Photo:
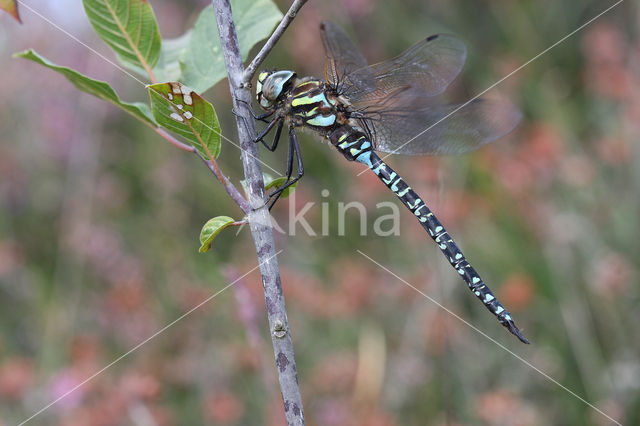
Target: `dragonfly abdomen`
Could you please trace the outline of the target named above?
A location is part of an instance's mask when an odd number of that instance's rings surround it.
[[[349,126],[342,126],[334,131],[330,136],[330,140],[347,159],[360,162],[368,166],[378,177],[402,202],[417,218],[425,230],[436,243],[452,266],[464,280],[470,289],[486,307],[491,312],[498,318],[499,322],[522,341],[528,343],[515,324],[510,314],[498,300],[476,271],[469,263],[457,245],[441,223],[416,192],[390,167],[374,152],[371,142],[365,134]]]
[[[350,161],[355,161],[364,162],[358,158],[362,156],[364,160],[367,153],[373,151],[373,145],[367,136],[361,132],[348,125],[344,125],[334,130],[329,136],[330,142]]]
[[[274,151],[284,125],[289,126],[289,150],[286,184],[271,194],[275,201],[285,187],[296,182],[304,172],[295,128],[305,129],[329,141],[349,160],[366,164],[400,199],[416,217],[472,291],[499,320],[506,327],[522,341],[527,342],[515,325],[511,317],[469,263],[442,225],[422,200],[397,173],[382,161],[374,151],[408,154],[458,154],[470,152],[509,133],[519,120],[520,115],[509,103],[477,99],[458,105],[442,105],[438,99],[462,69],[466,56],[465,44],[453,36],[439,35],[428,37],[392,60],[370,65],[341,28],[325,21],[320,28],[327,59],[325,70],[326,82],[312,77],[299,78],[293,70],[265,71],[259,74],[256,84],[256,99],[267,112],[258,118],[275,117],[256,139]],[[264,143],[264,136],[275,127],[276,132],[272,145]],[[297,163],[298,177],[291,179],[294,162]]]

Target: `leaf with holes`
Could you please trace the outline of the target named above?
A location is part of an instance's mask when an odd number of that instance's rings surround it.
[[[146,104],[138,102],[131,103],[123,102],[111,86],[107,83],[103,81],[92,79],[72,69],[65,67],[56,65],[32,50],[26,51],[14,54],[14,57],[18,57],[28,59],[58,72],[67,78],[76,88],[113,104],[121,108],[138,119],[153,127],[157,127],[152,115],[150,109]]]
[[[22,22],[20,18],[16,0],[0,0],[0,10],[4,10],[12,16],[19,22],[22,23]]]
[[[212,160],[218,157],[220,152],[221,138],[220,128],[217,116],[212,104],[207,101],[186,86],[178,82],[167,82],[147,86],[150,96],[152,113],[156,121],[162,126],[184,138],[194,145],[205,158]]]
[[[206,222],[201,231],[200,236],[200,240],[201,246],[199,250],[201,254],[208,251],[211,247],[212,242],[219,233],[224,229],[231,226],[235,223],[234,219],[226,216],[220,216],[211,219]]]
[[[149,76],[153,75],[151,71],[158,61],[161,53],[161,40],[156,20],[151,6],[147,0],[83,0],[85,11],[95,31],[117,54],[120,61],[126,63],[143,68]]]
[[[201,13],[196,23],[187,47],[183,53],[180,60],[182,71],[182,81],[201,93],[205,91],[227,76],[217,27],[211,23],[215,23],[215,16],[212,6],[207,6]],[[261,40],[269,36],[273,28],[281,19],[283,15],[274,3],[270,0],[232,0],[231,4],[234,15],[241,55],[244,61],[253,46]]]

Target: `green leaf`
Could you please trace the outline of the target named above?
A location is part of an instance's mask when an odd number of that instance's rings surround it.
[[[286,177],[282,177],[274,178],[267,173],[263,172],[263,179],[265,186],[265,190],[267,191],[272,188],[278,188],[283,185],[286,181]],[[283,191],[281,198],[286,198],[294,191],[296,186],[298,182],[290,186]],[[247,187],[246,180],[241,180],[240,182],[246,194],[248,193]]]
[[[212,5],[208,6],[201,13],[196,23],[187,47],[180,59],[182,71],[182,81],[201,93],[210,88],[226,76],[226,71]],[[274,3],[270,0],[232,0],[231,3],[238,35],[241,55],[244,61],[253,46],[258,42],[270,35],[273,28],[281,19],[283,15]]]
[[[265,179],[265,190],[268,190],[272,188],[278,188],[282,186],[286,182],[287,178],[285,177],[280,177],[267,182]],[[298,181],[290,186],[285,189],[282,193],[281,198],[287,198],[294,190],[298,183]]]
[[[95,31],[117,54],[121,62],[143,68],[149,76],[159,59],[161,51],[161,40],[156,20],[151,6],[147,0],[83,0],[85,11]]]
[[[212,242],[219,233],[224,229],[230,226],[235,222],[232,218],[225,216],[221,216],[210,219],[206,222],[201,231],[200,236],[200,240],[201,246],[199,250],[200,253],[204,253],[208,251],[211,247]]]
[[[18,22],[22,23],[21,19],[20,18],[16,0],[0,0],[0,9],[5,11],[15,18]]]
[[[180,37],[172,39],[164,39],[163,42],[161,51],[160,60],[154,69],[154,73],[159,81],[178,81],[181,77],[181,69],[179,60],[181,56],[186,49],[192,34],[192,30],[189,30]]]
[[[176,82],[167,82],[147,86],[150,95],[152,112],[154,117],[160,125],[190,141],[201,153],[205,158],[212,159],[217,158],[220,152],[221,138],[220,128],[217,116],[212,104],[207,101],[183,84]]]
[[[185,50],[189,42],[193,30],[189,30],[180,37],[172,39],[163,39],[162,44],[160,58],[152,71],[157,81],[179,81],[181,78],[181,69],[179,59]],[[148,78],[147,72],[141,67],[124,62],[123,66],[129,70],[137,74],[143,78]]]
[[[56,65],[32,50],[26,51],[14,54],[14,57],[19,57],[31,60],[44,66],[54,70],[65,76],[74,86],[80,90],[112,103],[135,117],[152,126],[157,127],[152,115],[150,109],[146,104],[137,102],[133,103],[123,102],[109,84],[103,81],[92,79],[72,69]]]

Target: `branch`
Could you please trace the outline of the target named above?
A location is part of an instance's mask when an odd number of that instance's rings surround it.
[[[248,190],[249,203],[254,209],[247,215],[259,262],[267,310],[268,319],[287,425],[305,425],[301,394],[299,387],[292,340],[286,310],[277,260],[271,218],[265,202],[265,194],[262,170],[259,162],[257,145],[254,141],[256,134],[253,120],[246,105],[251,103],[251,94],[247,86],[243,81],[244,72],[233,18],[229,0],[213,0],[213,4],[234,107],[237,112],[236,119],[239,140],[242,151],[242,159]],[[285,17],[283,22],[290,21],[291,17]],[[286,28],[288,23],[278,27]],[[260,61],[254,61],[258,66]]]
[[[245,70],[242,79],[242,84],[247,85],[253,77],[257,69],[273,48],[297,14],[300,9],[308,0],[295,0],[281,22],[264,45]]]
[[[181,142],[168,133],[163,129],[159,127],[153,127],[154,131],[176,147],[185,151],[195,153],[213,173],[229,195],[236,203],[245,214],[249,213],[251,209],[247,201],[234,185],[229,180],[222,172],[215,161],[203,158],[194,146]]]
[[[241,278],[240,274],[232,267],[228,266],[223,271],[224,276],[231,282],[235,283],[232,289],[235,294],[237,312],[239,317],[245,328],[246,337],[251,351],[255,353],[257,358],[258,363],[266,393],[269,395],[269,400],[275,401],[276,395],[274,391],[275,377],[268,366],[270,363],[267,358],[263,339],[259,332],[258,319],[257,317],[259,312],[251,299],[250,292],[246,283]]]

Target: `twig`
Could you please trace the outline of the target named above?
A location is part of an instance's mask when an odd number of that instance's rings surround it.
[[[274,237],[269,212],[265,205],[265,192],[262,172],[258,157],[257,145],[253,142],[256,134],[253,120],[245,106],[251,102],[251,93],[243,81],[244,72],[236,32],[229,0],[213,0],[213,5],[229,80],[230,90],[237,115],[236,120],[239,138],[242,151],[242,159],[248,190],[249,204],[255,209],[248,214],[250,227],[259,260],[270,331],[287,425],[305,425],[302,401],[298,381],[292,340],[288,321],[275,249]],[[286,28],[287,24],[281,24],[278,28]],[[285,17],[283,21],[290,21],[291,17]]]
[[[264,342],[259,331],[257,316],[258,312],[252,300],[247,284],[242,279],[238,279],[240,275],[233,267],[229,266],[223,270],[224,277],[231,282],[236,282],[232,289],[234,290],[238,315],[245,328],[247,340],[251,351],[256,354],[261,375],[266,393],[273,397],[275,402],[276,395],[274,391],[275,377],[269,367],[270,363],[265,355],[264,346]]]
[[[249,213],[251,209],[247,201],[229,179],[224,175],[215,161],[208,160],[200,155],[200,154],[194,146],[181,142],[161,128],[159,127],[153,127],[154,131],[179,149],[196,154],[214,174],[218,180],[223,186],[227,192],[245,214]]]
[[[160,127],[155,127],[151,126],[153,130],[170,143],[178,148],[188,152],[193,152],[194,148],[192,145],[186,144],[178,140]]]
[[[275,45],[297,14],[301,7],[309,0],[295,0],[284,17],[281,22],[258,53],[244,71],[242,79],[242,84],[247,85],[253,77],[257,69]]]

